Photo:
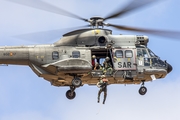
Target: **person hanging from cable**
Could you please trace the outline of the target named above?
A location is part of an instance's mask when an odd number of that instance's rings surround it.
[[[103,91],[104,93],[104,98],[103,103],[104,105],[106,100],[107,94],[107,90],[108,80],[105,75],[101,75],[100,81],[97,83],[97,85],[100,89],[98,93],[98,104],[100,101],[100,95]]]

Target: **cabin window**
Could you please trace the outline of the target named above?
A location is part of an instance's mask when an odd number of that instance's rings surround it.
[[[125,57],[128,58],[132,58],[133,56],[132,50],[126,50],[125,53]]]
[[[80,52],[78,51],[73,51],[72,53],[72,57],[75,58],[80,58]]]
[[[123,58],[123,51],[121,50],[116,50],[115,54],[116,58]]]
[[[55,51],[53,51],[52,54],[52,59],[55,60],[59,59],[59,52]]]

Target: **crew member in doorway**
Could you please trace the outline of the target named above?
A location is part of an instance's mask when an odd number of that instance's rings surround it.
[[[98,104],[100,101],[100,95],[103,91],[104,93],[104,97],[103,104],[105,104],[106,99],[107,95],[107,91],[108,79],[107,80],[105,75],[102,75],[99,82],[98,81],[97,85],[100,89],[98,93]]]
[[[111,76],[113,71],[112,66],[110,60],[110,58],[108,57],[106,57],[104,62],[103,65],[104,69],[103,70],[104,75],[105,74],[109,73]]]
[[[92,68],[93,70],[95,66],[95,62],[96,56],[95,55],[92,55]]]
[[[94,70],[102,70],[102,66],[97,62],[95,64]]]

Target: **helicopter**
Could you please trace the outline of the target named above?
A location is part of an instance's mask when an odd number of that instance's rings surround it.
[[[150,0],[143,1],[139,0],[133,0],[127,5],[122,9],[115,12],[105,17],[94,16],[89,19],[86,19],[62,9],[51,5],[43,1],[39,1],[42,6],[38,6],[24,2],[20,0],[8,0],[8,1],[27,6],[59,14],[81,20],[90,24],[86,26],[91,28],[78,29],[64,34],[61,39],[56,42],[52,44],[46,45],[38,45],[16,46],[10,46],[0,47],[0,64],[11,65],[22,65],[29,66],[37,76],[41,77],[48,81],[53,85],[58,87],[65,86],[69,86],[70,88],[66,93],[66,97],[69,99],[74,99],[76,95],[75,89],[84,85],[85,84],[92,85],[96,85],[99,80],[100,76],[105,74],[109,81],[108,84],[141,84],[139,91],[139,95],[146,95],[147,89],[145,86],[145,82],[151,81],[164,78],[171,72],[173,68],[166,60],[162,60],[148,48],[149,37],[144,35],[113,35],[112,30],[103,28],[106,27],[111,27],[122,30],[126,30],[152,34],[158,35],[166,37],[178,35],[180,32],[160,30],[146,29],[123,26],[124,25],[117,25],[109,23],[105,23],[106,20],[116,18],[126,14],[127,13],[145,6],[156,1]],[[108,57],[110,62],[112,66],[112,73],[109,71],[104,72],[102,69],[96,70],[93,69],[92,60],[93,62],[92,56],[95,55],[96,62],[103,65],[103,61]],[[47,7],[53,10],[50,11]]]

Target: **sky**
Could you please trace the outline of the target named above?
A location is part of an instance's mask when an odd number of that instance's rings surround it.
[[[69,90],[69,87],[55,87],[50,85],[50,83],[34,74],[30,68],[26,66],[15,66],[11,65],[7,66],[0,66],[0,120],[70,120],[74,119],[83,120],[98,120],[100,119],[107,120],[111,119],[116,120],[163,120],[180,120],[180,77],[179,70],[180,66],[179,61],[180,57],[178,53],[180,50],[179,46],[180,41],[177,39],[155,36],[153,35],[128,31],[123,31],[111,28],[107,28],[113,30],[113,34],[140,35],[147,35],[150,40],[147,46],[163,60],[165,60],[173,66],[173,71],[163,79],[145,83],[148,90],[145,96],[141,96],[138,92],[140,85],[108,85],[108,94],[105,106],[101,104],[103,95],[101,97],[101,103],[97,104],[97,94],[99,89],[95,86],[84,85],[83,87],[76,89],[76,98],[72,100],[68,100],[65,96],[66,91]],[[87,25],[83,21],[37,9],[13,3],[6,0],[0,0],[0,46],[10,46],[40,44],[50,44],[59,40],[62,36],[65,33],[72,30],[78,26]],[[180,31],[180,14],[177,12],[180,11],[180,0],[163,0],[162,2],[158,2],[151,6],[136,11],[116,19],[105,21],[110,23],[136,27],[169,30]],[[56,0],[43,0],[55,6],[62,8],[85,18],[89,18],[93,16],[99,16],[104,17],[119,8],[128,3],[127,0],[87,0],[68,0],[64,1]],[[29,38],[26,38],[22,35],[30,33],[39,33],[41,36],[35,34]],[[37,0],[31,0],[32,4],[37,4]],[[42,34],[41,30],[45,32],[47,34]]]

